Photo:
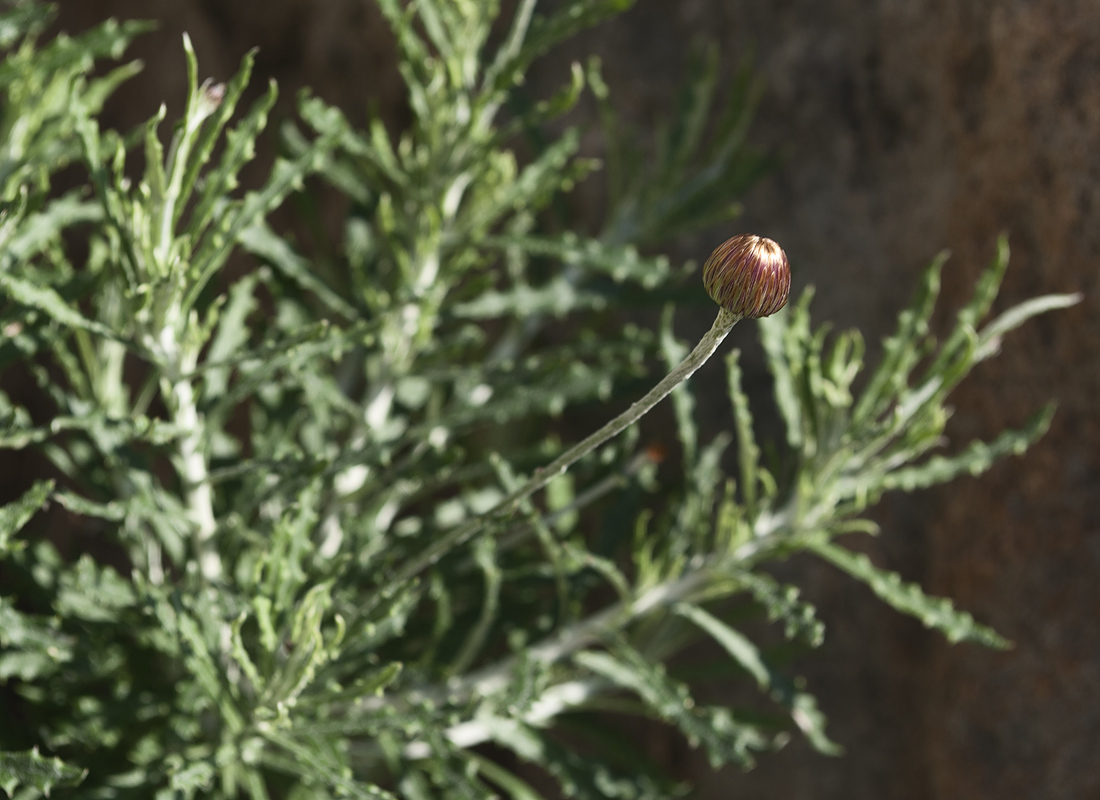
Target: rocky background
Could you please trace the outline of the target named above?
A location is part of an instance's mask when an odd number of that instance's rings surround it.
[[[640,0],[631,12],[592,31],[537,65],[530,86],[546,90],[564,77],[568,62],[599,53],[618,109],[643,127],[667,112],[693,40],[706,37],[721,46],[728,74],[749,51],[767,89],[752,139],[783,154],[782,166],[747,197],[747,214],[728,229],[684,243],[677,255],[702,259],[717,240],[743,229],[769,235],[784,244],[795,270],[795,285],[816,284],[815,319],[861,328],[872,342],[888,331],[923,267],[940,249],[951,248],[943,299],[948,308],[960,305],[1003,230],[1011,236],[1012,260],[999,308],[1039,293],[1081,291],[1086,299],[1076,308],[1038,319],[1011,336],[1003,356],[985,364],[958,392],[949,434],[956,443],[1018,425],[1051,397],[1060,403],[1052,431],[1026,456],[939,491],[888,500],[877,514],[884,534],[866,545],[876,560],[960,604],[1016,642],[1006,654],[947,644],[875,602],[868,592],[816,563],[791,564],[829,625],[826,645],[803,666],[847,755],[826,759],[797,741],[746,775],[734,770],[711,776],[701,760],[671,742],[655,741],[654,753],[694,776],[705,798],[844,800],[1092,799],[1100,796],[1100,623],[1100,414],[1100,334],[1095,323],[1100,252],[1100,3],[1084,0]],[[61,0],[61,27],[74,32],[111,15],[159,20],[159,31],[141,38],[133,50],[148,66],[110,110],[112,124],[128,126],[148,117],[165,98],[179,106],[185,90],[180,31],[192,34],[203,75],[228,77],[247,48],[260,46],[256,78],[276,78],[287,110],[297,87],[308,85],[361,121],[373,106],[395,127],[407,119],[392,41],[369,0]],[[737,343],[751,348],[751,329]]]

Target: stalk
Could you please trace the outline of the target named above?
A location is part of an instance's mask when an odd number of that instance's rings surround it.
[[[561,455],[547,466],[537,470],[530,480],[510,494],[486,514],[446,533],[398,571],[368,602],[365,611],[371,610],[426,568],[435,563],[448,552],[466,542],[493,522],[512,513],[517,503],[543,488],[574,463],[635,423],[682,382],[686,380],[706,362],[726,337],[740,317],[727,309],[721,308],[712,326],[688,356],[647,393],[622,413]]]
[[[216,525],[213,509],[213,498],[207,462],[204,450],[204,423],[198,411],[191,383],[185,379],[172,384],[171,395],[174,407],[174,421],[178,428],[185,432],[179,443],[179,454],[186,501],[191,519],[194,524],[193,549],[203,577],[208,580],[217,580],[221,574],[221,562],[213,541]]]
[[[668,608],[700,591],[713,576],[710,569],[704,567],[689,572],[674,580],[654,586],[632,601],[624,601],[563,629],[546,641],[525,650],[524,657],[548,666],[560,662],[576,652],[660,608]],[[548,688],[539,699],[520,718],[528,725],[544,726],[557,716],[602,694],[606,689],[606,681],[599,678],[583,678],[565,681]],[[409,702],[467,701],[475,698],[492,696],[507,688],[515,673],[517,657],[512,656],[448,686],[437,694],[430,692],[407,697]],[[475,718],[450,727],[444,735],[457,747],[467,748],[488,741],[492,734],[489,726]],[[404,749],[406,757],[416,759],[431,756],[431,750],[425,742],[413,742]],[[361,705],[374,710],[387,705],[387,700],[371,697]]]
[[[209,581],[220,579],[222,570],[221,561],[214,545],[216,522],[213,507],[213,493],[209,478],[209,468],[205,451],[205,423],[198,409],[193,385],[187,376],[193,373],[197,365],[198,353],[186,351],[177,344],[174,321],[170,320],[162,332],[160,345],[166,363],[172,365],[162,380],[162,386],[174,424],[182,432],[178,444],[179,470],[189,517],[193,527],[192,548],[203,578]]]

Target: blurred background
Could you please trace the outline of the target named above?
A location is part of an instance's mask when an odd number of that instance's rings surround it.
[[[632,10],[538,61],[527,82],[533,98],[546,96],[566,79],[570,63],[598,54],[621,117],[644,130],[669,114],[694,40],[711,40],[721,49],[724,73],[732,78],[739,60],[750,56],[765,90],[751,141],[780,156],[777,168],[749,193],[740,220],[675,244],[674,259],[701,261],[719,241],[746,230],[778,239],[791,257],[796,292],[816,284],[815,320],[861,328],[871,344],[890,331],[921,270],[940,249],[950,248],[940,321],[964,300],[1002,231],[1008,233],[1013,255],[998,309],[1043,292],[1084,292],[1080,306],[1032,321],[1011,336],[1001,357],[984,363],[957,393],[949,435],[957,443],[1017,426],[1052,397],[1060,404],[1051,432],[1024,457],[1004,462],[985,475],[912,497],[890,498],[875,512],[884,534],[863,546],[877,562],[957,602],[1015,642],[1005,653],[948,644],[882,605],[868,591],[817,563],[791,563],[783,568],[804,587],[828,626],[825,646],[799,666],[829,717],[831,736],[848,750],[842,758],[821,757],[798,740],[748,773],[714,773],[671,735],[649,742],[654,754],[697,782],[702,798],[850,800],[1030,798],[1083,800],[1100,797],[1100,622],[1100,352],[1097,281],[1100,258],[1100,2],[1083,0],[639,0]],[[180,34],[187,30],[194,41],[202,75],[224,80],[251,46],[260,47],[253,89],[272,77],[280,83],[282,115],[291,115],[295,90],[306,85],[361,124],[372,111],[397,130],[408,120],[393,42],[371,0],[61,0],[59,28],[74,33],[110,16],[158,20],[159,30],[140,38],[131,51],[147,68],[113,100],[104,123],[127,129],[152,115],[163,100],[177,114],[186,88]],[[734,333],[762,399],[767,382],[750,325]],[[571,200],[578,227],[598,211],[602,195],[592,179]],[[588,152],[599,156],[601,145],[591,103],[569,121],[589,125]],[[715,385],[714,414],[727,414]]]

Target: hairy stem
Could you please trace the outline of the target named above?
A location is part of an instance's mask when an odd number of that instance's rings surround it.
[[[160,351],[162,368],[161,387],[173,421],[181,434],[178,444],[178,468],[190,520],[193,527],[192,548],[202,576],[208,580],[217,580],[221,575],[221,562],[213,541],[216,530],[216,522],[213,507],[213,494],[205,449],[206,432],[204,419],[199,412],[191,375],[197,367],[199,352],[180,343],[185,337],[179,332],[182,325],[178,316],[172,314],[160,331],[158,341],[149,343]]]
[[[204,424],[198,412],[191,383],[186,378],[172,385],[171,394],[175,423],[183,433],[179,446],[181,476],[191,520],[195,526],[193,537],[194,551],[204,578],[214,580],[221,576],[221,562],[213,542],[216,526],[213,508],[213,498],[206,458],[203,448]]]

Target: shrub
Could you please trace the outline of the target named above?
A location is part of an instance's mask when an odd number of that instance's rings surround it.
[[[305,93],[266,179],[246,192],[237,185],[275,101],[275,87],[241,110],[253,55],[227,84],[201,83],[193,50],[183,41],[190,83],[184,115],[167,130],[164,107],[134,132],[105,131],[97,118],[105,99],[138,70],[133,63],[102,72],[144,26],[109,22],[77,37],[39,41],[51,20],[49,7],[22,1],[0,14],[2,142],[0,237],[0,445],[50,467],[0,513],[0,715],[0,787],[22,799],[50,792],[87,798],[535,797],[550,775],[567,797],[659,798],[680,788],[623,744],[607,710],[673,725],[716,766],[750,763],[798,730],[822,753],[836,752],[813,699],[775,651],[742,632],[756,616],[774,622],[798,648],[818,646],[824,633],[812,607],[768,571],[777,560],[810,552],[866,583],[882,599],[955,640],[1004,645],[994,632],[840,544],[843,534],[874,531],[864,512],[888,490],[916,491],[1022,451],[1047,428],[1051,409],[996,439],[940,455],[949,391],[1029,316],[1075,302],[1070,296],[1039,297],[984,322],[1008,259],[1004,243],[944,342],[928,332],[943,259],[932,264],[871,375],[861,378],[863,341],[857,331],[832,336],[810,323],[809,294],[758,324],[786,434],[763,460],[735,351],[725,356],[731,416],[714,439],[702,440],[687,376],[715,350],[735,319],[727,309],[692,354],[672,333],[674,305],[706,307],[698,277],[653,253],[680,234],[729,220],[739,196],[769,165],[744,139],[758,91],[747,70],[721,92],[714,52],[699,51],[678,112],[645,158],[617,122],[596,62],[574,67],[571,83],[546,101],[521,103],[524,71],[546,49],[629,5],[625,0],[573,0],[540,17],[532,0],[520,0],[491,47],[496,2],[378,0],[397,38],[413,124],[396,136],[375,119],[359,131],[338,110]],[[593,170],[572,127],[520,158],[588,88],[600,107],[608,140],[610,209],[598,236],[560,231],[550,206]],[[674,657],[702,639],[714,640],[734,674],[760,689],[765,704],[747,709],[699,703]],[[336,246],[296,241],[270,217],[291,194],[308,204],[317,193],[338,192],[349,201]],[[679,444],[664,463],[634,423],[647,406],[621,408],[655,382],[649,406],[670,391]],[[579,445],[555,418],[580,407],[612,421]],[[659,331],[621,323],[623,310],[666,305]],[[648,377],[660,360],[674,371],[659,384]],[[567,334],[547,335],[565,317]]]

